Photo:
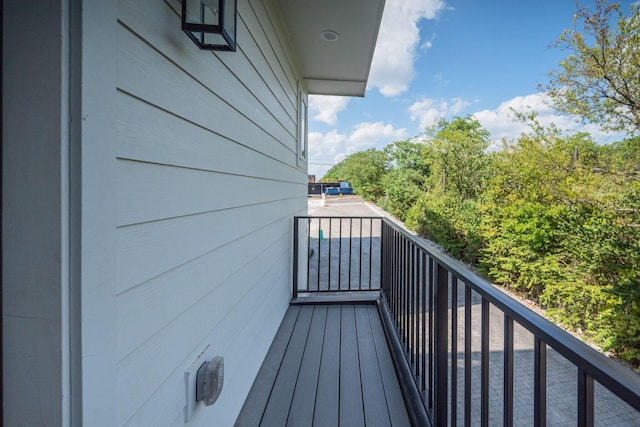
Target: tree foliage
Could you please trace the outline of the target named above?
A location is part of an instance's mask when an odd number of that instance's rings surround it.
[[[485,151],[489,144],[490,133],[481,126],[477,120],[470,117],[461,118],[457,117],[450,121],[442,120],[435,126],[428,130],[428,134],[432,135],[430,155],[432,159],[432,171],[431,175],[434,186],[440,185],[442,192],[454,195],[463,201],[476,198],[482,188],[487,157]]]
[[[425,156],[426,148],[424,143],[414,140],[401,140],[388,145],[384,150],[387,155],[391,165],[391,170],[383,179],[384,196],[379,202],[383,208],[403,221],[407,219],[408,212],[424,192],[426,180],[430,174],[430,164]]]
[[[381,151],[373,149],[351,155],[331,170],[334,178],[351,180],[361,194],[369,196],[416,231],[439,244],[460,260],[472,264],[491,281],[539,303],[554,320],[594,341],[640,367],[640,139],[629,139],[605,146],[598,145],[586,134],[564,135],[553,126],[542,127],[534,115],[519,117],[530,125],[530,131],[511,141],[506,141],[502,151],[487,153],[488,135],[476,121],[467,117],[439,123],[420,141],[398,141]]]
[[[550,82],[547,89],[556,108],[567,113],[574,114],[601,125],[607,130],[624,131],[634,135],[640,133],[640,3],[632,4],[629,17],[625,17],[620,9],[620,5],[615,3],[608,4],[605,0],[596,0],[594,13],[580,4],[574,19],[574,28],[564,31],[554,45],[568,51],[569,55],[561,62],[558,69],[550,73]]]
[[[485,151],[489,144],[489,133],[472,117],[456,117],[450,121],[443,120],[428,130],[422,151],[423,162],[427,164],[430,173],[425,182],[425,190],[406,216],[406,222],[424,236],[437,242],[455,256],[468,263],[477,261],[481,243],[478,237],[478,228],[480,221],[477,199],[484,186],[489,158]]]
[[[373,200],[378,200],[384,193],[382,185],[382,181],[389,168],[387,155],[382,151],[371,148],[370,149],[352,154],[331,168],[324,176],[322,180],[337,180],[350,182],[356,194],[360,195],[366,199]]]

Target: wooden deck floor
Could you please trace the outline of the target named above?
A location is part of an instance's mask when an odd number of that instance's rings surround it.
[[[410,426],[410,422],[376,305],[370,304],[346,304],[342,305],[304,305],[290,306],[251,390],[236,423],[236,427],[329,426]]]

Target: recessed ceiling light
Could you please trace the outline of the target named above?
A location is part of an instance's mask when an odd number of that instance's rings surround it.
[[[335,31],[327,30],[326,30],[321,33],[321,37],[326,41],[330,41],[330,42],[338,40],[339,36]]]

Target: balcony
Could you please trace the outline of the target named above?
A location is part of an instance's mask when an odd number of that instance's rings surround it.
[[[295,217],[294,222],[294,282],[292,302],[237,421],[236,426],[363,425],[424,426],[467,425],[517,425],[640,426],[640,378],[497,289],[431,245],[384,217]]]

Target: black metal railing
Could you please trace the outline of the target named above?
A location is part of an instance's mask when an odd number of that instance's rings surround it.
[[[294,251],[293,298],[297,297],[299,293],[380,291],[381,232],[382,217],[319,217],[297,216],[294,220]]]
[[[415,236],[388,219],[377,217],[296,217],[294,223],[294,299],[301,293],[381,291],[383,312],[387,313],[403,353],[422,402],[434,425],[536,425],[640,425],[640,378],[566,332],[470,271],[466,266],[442,253],[436,246]]]
[[[382,224],[382,241],[381,290],[418,390],[434,425],[509,425],[517,424],[543,426],[547,424],[590,426],[595,424],[640,425],[640,380],[638,376],[596,351],[496,288],[459,263],[385,218]]]

